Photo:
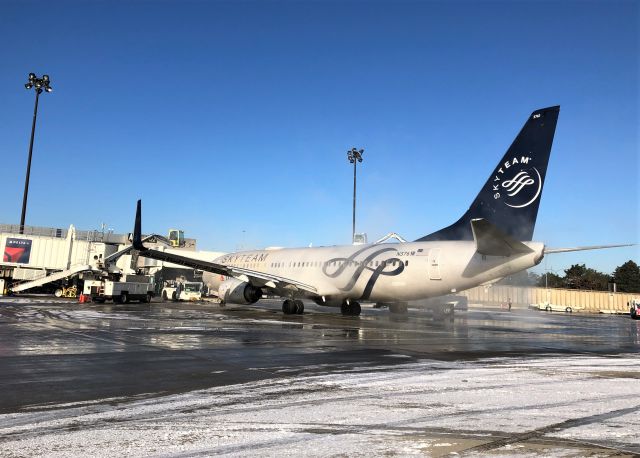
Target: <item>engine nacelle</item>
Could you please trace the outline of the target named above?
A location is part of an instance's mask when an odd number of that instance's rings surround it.
[[[218,289],[218,295],[221,301],[231,303],[243,305],[256,303],[262,296],[262,291],[261,289],[250,284],[233,278],[230,278],[221,283]]]

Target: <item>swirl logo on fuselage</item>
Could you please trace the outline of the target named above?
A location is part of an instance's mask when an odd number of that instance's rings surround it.
[[[345,284],[337,289],[347,293],[352,290],[356,283],[365,272],[371,272],[369,279],[359,299],[366,300],[370,297],[375,284],[380,276],[395,276],[400,274],[404,269],[404,262],[398,258],[387,258],[378,262],[378,265],[374,265],[375,259],[378,255],[389,252],[398,253],[397,249],[391,247],[383,248],[379,246],[368,246],[355,252],[350,256],[346,258],[334,258],[329,260],[323,267],[323,273],[330,278],[336,278],[341,276],[350,266],[355,268],[351,276],[347,278]],[[370,250],[362,260],[356,260],[357,256]]]
[[[513,158],[500,165],[495,174],[492,185],[493,196],[495,200],[503,199],[504,204],[513,208],[523,208],[528,206],[537,200],[542,190],[542,181],[541,176],[536,167],[528,166],[532,158],[528,156],[522,156]],[[501,191],[505,193],[503,197]]]

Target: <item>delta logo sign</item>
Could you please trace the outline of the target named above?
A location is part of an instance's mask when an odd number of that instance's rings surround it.
[[[11,263],[28,264],[30,259],[32,241],[28,239],[7,238],[4,250],[3,262]]]

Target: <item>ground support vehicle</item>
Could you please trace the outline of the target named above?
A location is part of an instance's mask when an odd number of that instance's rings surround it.
[[[439,297],[417,301],[390,303],[375,303],[374,308],[388,307],[389,311],[394,314],[407,314],[409,307],[425,310],[431,312],[434,319],[437,320],[454,319],[454,310],[464,311],[468,310],[468,299],[464,296],[447,295]]]
[[[163,300],[184,301],[198,301],[202,299],[203,282],[196,282],[182,281],[171,281],[166,283],[161,293]]]
[[[631,318],[636,319],[640,319],[640,300],[634,299],[630,301],[629,302],[630,310],[630,314]]]
[[[549,312],[562,312],[571,313],[575,311],[583,309],[583,307],[577,306],[562,306],[554,304],[547,302],[543,302],[541,303],[532,305],[532,307],[537,309],[542,310]]]
[[[63,287],[56,289],[54,295],[59,298],[62,297],[69,298],[73,298],[77,297],[78,290],[76,286],[74,284],[73,286],[67,287]]]
[[[90,296],[92,301],[100,303],[110,300],[116,303],[127,303],[131,301],[150,302],[153,296],[153,283],[145,282],[117,281],[105,280],[85,280],[83,293]]]

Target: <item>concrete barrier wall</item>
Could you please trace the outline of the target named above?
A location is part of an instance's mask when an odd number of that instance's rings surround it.
[[[629,312],[628,302],[635,298],[640,300],[640,293],[616,293],[562,289],[505,286],[501,285],[495,285],[487,288],[478,287],[459,293],[466,296],[470,303],[478,303],[494,305],[506,304],[509,298],[514,306],[526,307],[530,304],[535,304],[546,302],[560,306],[583,307],[585,311],[598,312],[602,310],[622,312]]]

